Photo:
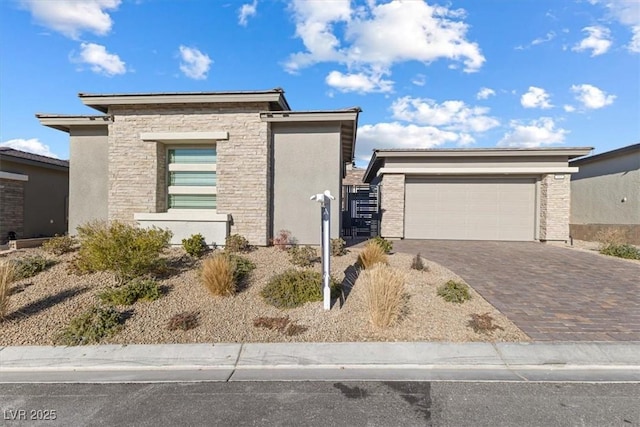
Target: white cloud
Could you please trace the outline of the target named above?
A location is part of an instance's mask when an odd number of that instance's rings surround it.
[[[492,117],[488,116],[489,109],[485,107],[471,107],[466,105],[463,101],[449,100],[439,104],[433,100],[424,98],[414,98],[406,96],[398,99],[392,103],[391,108],[395,119],[411,122],[423,125],[436,126],[440,126],[447,131],[482,133],[499,125],[499,121]]]
[[[570,112],[575,112],[576,108],[573,106],[568,104],[563,106],[564,111],[567,112],[572,113]]]
[[[478,92],[475,97],[480,100],[488,99],[491,96],[495,96],[496,92],[493,89],[485,87],[482,87]]]
[[[34,19],[42,25],[73,39],[78,39],[81,33],[85,31],[104,36],[110,32],[113,23],[108,11],[116,11],[122,0],[21,0],[21,4],[30,11]]]
[[[527,92],[521,96],[521,105],[525,108],[536,108],[547,109],[553,107],[550,101],[550,96],[544,89],[532,86],[530,86]]]
[[[431,6],[423,1],[392,1],[380,5],[371,0],[365,5],[352,8],[350,0],[337,0],[330,3],[319,1],[294,0],[291,7],[296,25],[296,36],[302,40],[306,50],[291,55],[285,65],[287,71],[293,73],[317,63],[332,62],[346,65],[350,74],[389,75],[393,64],[409,61],[418,61],[427,64],[442,58],[462,63],[466,72],[478,71],[485,60],[478,45],[466,39],[468,25],[461,20],[464,16],[462,11],[439,6]]]
[[[41,142],[36,138],[30,139],[14,139],[3,142],[0,143],[0,147],[9,147],[14,149],[31,153],[55,158],[59,158],[57,155],[50,151],[50,147],[46,145]]]
[[[80,54],[76,57],[72,59],[75,62],[83,63],[89,65],[93,72],[110,76],[123,74],[127,72],[126,65],[119,57],[118,55],[107,52],[106,47],[98,44],[90,43],[81,43],[80,48]]]
[[[355,73],[351,74],[344,74],[338,71],[331,71],[326,78],[326,83],[330,86],[341,92],[356,92],[360,93],[381,92],[389,92],[393,90],[393,82],[389,80],[384,80],[380,74]]]
[[[521,147],[532,148],[563,143],[568,130],[557,128],[552,118],[546,117],[542,117],[528,123],[524,123],[520,121],[512,121],[510,124],[511,131],[507,132],[502,139],[498,142],[498,146],[503,147]]]
[[[612,45],[611,34],[608,28],[601,26],[591,26],[583,28],[582,31],[588,34],[588,36],[572,48],[573,51],[582,52],[582,51],[591,50],[591,56],[594,57],[606,53]]]
[[[575,99],[582,103],[585,108],[590,109],[599,109],[612,104],[617,97],[614,95],[609,95],[602,90],[592,85],[586,84],[579,85],[572,85],[570,90],[576,94]]]
[[[202,80],[207,78],[207,74],[213,61],[212,61],[208,55],[203,53],[196,48],[181,45],[179,48],[181,60],[180,69],[187,77],[198,80]]]
[[[640,1],[636,0],[590,0],[592,4],[600,3],[608,9],[609,14],[608,18],[617,20],[621,24],[630,28],[632,34],[632,38],[627,47],[630,52],[636,53],[640,53]]]
[[[426,76],[423,74],[417,74],[411,81],[411,83],[417,86],[424,86],[426,83]]]
[[[628,50],[634,53],[640,53],[640,25],[636,26],[635,25],[632,29],[633,35],[631,40],[628,46],[627,45]]]
[[[535,39],[531,42],[531,45],[536,45],[546,43],[551,41],[556,37],[556,33],[553,31],[549,31],[544,37],[540,37]]]
[[[238,21],[241,26],[246,26],[248,22],[248,18],[255,16],[257,12],[257,0],[255,0],[251,3],[243,4],[238,12]]]

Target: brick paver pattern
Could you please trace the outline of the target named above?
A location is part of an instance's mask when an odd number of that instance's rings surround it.
[[[423,257],[445,266],[460,276],[486,299],[533,339],[539,341],[640,341],[640,263],[627,261],[588,252],[533,242],[435,241],[404,240],[394,242],[394,251],[414,253],[420,252]]]

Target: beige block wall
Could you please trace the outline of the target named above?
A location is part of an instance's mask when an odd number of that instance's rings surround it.
[[[543,176],[540,184],[540,240],[545,241],[565,241],[569,239],[570,194],[570,175],[565,174],[562,179],[556,179],[554,174],[548,174]]]
[[[24,238],[24,192],[25,182],[21,181],[6,179],[0,179],[0,244],[4,244],[8,239],[8,233],[13,231],[18,239]]]
[[[126,106],[112,107],[109,112],[115,118],[109,133],[109,219],[133,222],[133,213],[161,212],[166,209],[166,148],[164,144],[141,140],[139,134],[149,132],[208,132],[223,131],[229,134],[228,140],[217,141],[217,185],[218,213],[232,215],[231,233],[240,233],[254,245],[263,245],[267,243],[269,214],[268,205],[268,158],[268,124],[261,121],[258,112],[268,109],[268,103],[244,103],[242,104]]]
[[[405,198],[405,174],[385,174],[382,178],[380,191],[382,216],[381,225],[381,236],[387,238],[404,238],[404,220]]]

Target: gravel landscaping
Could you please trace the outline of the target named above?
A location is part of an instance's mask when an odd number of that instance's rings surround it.
[[[271,247],[258,249],[243,255],[255,263],[257,267],[249,276],[240,292],[230,297],[215,297],[208,293],[200,281],[199,270],[202,261],[192,259],[180,248],[172,248],[166,254],[173,269],[170,276],[159,281],[165,293],[160,299],[150,302],[138,302],[131,306],[118,306],[126,315],[123,329],[115,335],[103,340],[103,344],[205,343],[218,342],[313,342],[374,341],[530,341],[526,335],[471,288],[472,299],[462,304],[447,303],[436,294],[436,288],[449,280],[463,281],[452,272],[428,260],[428,253],[423,257],[429,271],[410,270],[412,255],[396,253],[389,256],[389,264],[406,274],[406,306],[398,322],[386,329],[376,329],[370,322],[361,281],[357,281],[357,271],[354,267],[360,248],[352,248],[346,256],[332,258],[332,275],[343,284],[345,298],[336,301],[330,311],[322,311],[322,302],[308,303],[301,307],[284,310],[267,305],[260,295],[260,291],[272,276],[293,267],[286,252]],[[39,254],[56,261],[55,265],[33,277],[14,282],[8,315],[0,324],[0,345],[52,345],[57,335],[75,317],[87,310],[97,302],[97,294],[117,285],[111,273],[76,275],[69,270],[74,253],[55,256],[38,249],[26,249],[3,254],[0,260],[14,259]],[[285,317],[296,326],[294,335],[254,325],[254,320],[261,317]],[[190,330],[168,330],[167,326],[172,316],[185,311],[198,313],[198,326]],[[476,332],[468,325],[472,315],[482,315],[489,312],[498,328],[488,332]],[[321,266],[317,262],[313,268],[319,271]]]

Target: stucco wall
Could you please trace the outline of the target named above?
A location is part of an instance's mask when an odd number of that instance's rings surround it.
[[[132,222],[134,213],[161,212],[166,209],[164,144],[140,140],[140,134],[150,132],[228,132],[229,140],[217,141],[217,212],[232,215],[230,232],[244,235],[252,244],[265,245],[268,240],[268,124],[261,121],[258,112],[269,108],[267,103],[242,103],[244,104],[125,106],[112,107],[109,112],[114,116],[114,122],[110,125],[109,140],[109,207],[108,218]]]
[[[273,233],[277,234],[282,228],[291,231],[300,244],[320,244],[321,228],[320,207],[318,203],[310,200],[311,195],[328,190],[335,198],[331,205],[331,237],[335,238],[340,236],[341,217],[340,212],[341,168],[340,128],[338,124],[293,124],[273,123],[272,127],[274,146],[274,162]]]
[[[561,174],[557,175],[551,174],[543,175],[540,185],[540,226],[539,239],[545,241],[567,241],[569,237],[570,192],[570,175],[566,174]]]
[[[2,170],[4,171],[28,175],[29,179],[24,182],[23,231],[17,236],[21,238],[46,237],[65,233],[67,229],[67,203],[69,191],[69,173],[67,168],[51,168],[2,160]]]
[[[93,220],[106,220],[108,216],[108,146],[107,125],[99,127],[95,126],[84,126],[72,127],[70,134],[69,213],[69,234],[74,235],[78,226]]]
[[[380,195],[381,199],[380,203],[381,211],[381,236],[387,238],[404,238],[404,221],[405,199],[405,174],[386,174],[382,177]]]
[[[15,232],[17,238],[22,238],[24,234],[23,224],[24,218],[24,181],[20,181],[7,179],[0,179],[0,244],[5,243],[8,239],[8,232]]]
[[[571,224],[613,224],[640,225],[640,151],[636,151],[580,165],[578,173],[571,176]]]

